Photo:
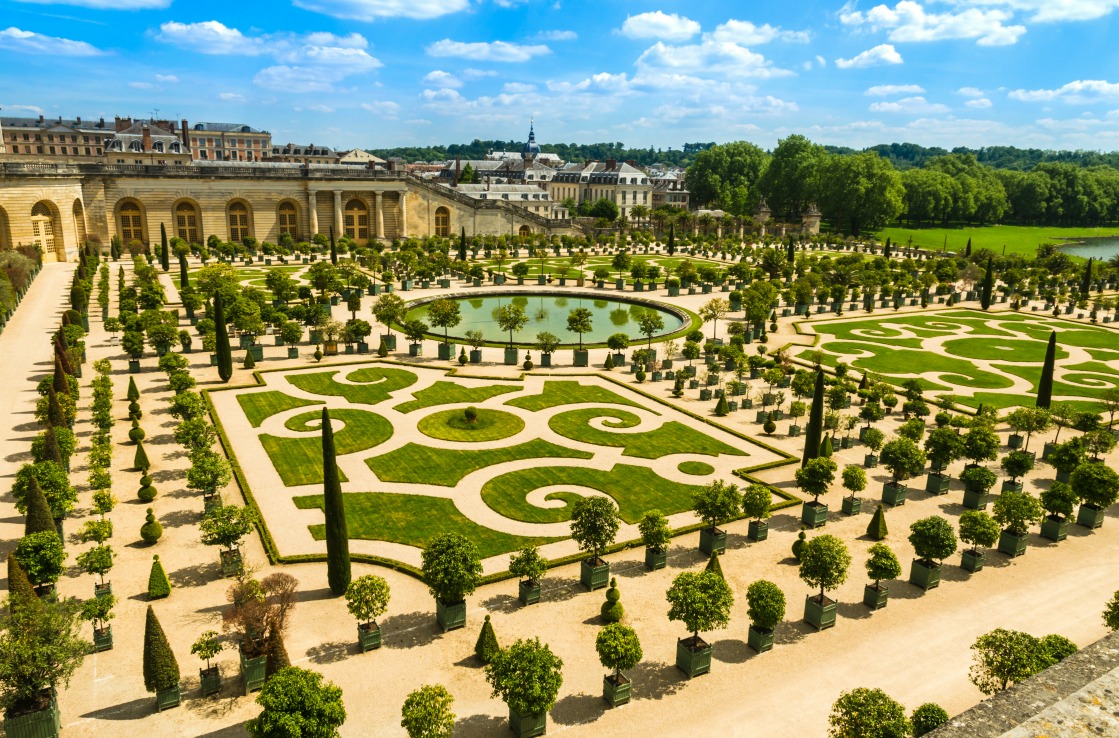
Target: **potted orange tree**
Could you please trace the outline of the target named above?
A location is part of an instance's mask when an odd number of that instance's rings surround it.
[[[749,585],[746,596],[749,605],[748,614],[751,624],[748,630],[748,645],[760,654],[773,648],[773,631],[784,617],[786,606],[784,594],[776,584],[766,580],[758,580]]]
[[[211,664],[211,660],[221,652],[224,647],[216,631],[206,631],[191,645],[191,654],[205,660],[206,666],[199,670],[200,680],[200,688],[203,696],[210,696],[221,691],[221,681],[220,666]]]
[[[548,570],[548,561],[540,555],[537,547],[530,545],[521,549],[511,557],[509,567],[510,573],[519,578],[518,593],[518,598],[524,606],[540,602],[541,587],[540,583]]]
[[[381,629],[375,620],[387,610],[390,596],[389,584],[381,577],[373,575],[363,575],[351,581],[344,592],[348,610],[358,621],[358,639],[360,648],[363,653],[381,647]]]
[[[645,565],[648,570],[652,571],[665,568],[667,556],[666,552],[671,540],[671,529],[667,519],[660,510],[652,510],[645,513],[637,525],[645,547]]]
[[[682,622],[693,633],[690,637],[677,640],[676,666],[690,678],[710,672],[713,647],[700,637],[699,632],[727,627],[733,602],[733,593],[724,578],[715,571],[685,572],[678,574],[666,594],[670,607],[668,614],[670,620]]]
[[[925,591],[937,587],[940,582],[943,561],[957,549],[957,540],[954,529],[945,518],[938,516],[930,516],[913,522],[910,527],[911,532],[908,538],[918,558],[913,560],[909,581]]]
[[[582,584],[590,591],[607,586],[609,579],[609,565],[599,554],[614,541],[620,526],[619,516],[612,500],[603,497],[593,496],[579,499],[573,507],[571,522],[571,536],[576,542],[579,549],[591,555],[581,561],[580,578]]]
[[[692,507],[697,516],[705,523],[705,527],[701,528],[699,547],[701,551],[709,556],[714,552],[725,553],[727,532],[716,527],[731,520],[738,514],[741,504],[741,496],[736,485],[718,479],[693,492]]]
[[[868,550],[869,556],[865,564],[866,571],[869,579],[874,580],[874,584],[865,584],[864,589],[863,603],[873,610],[881,609],[888,604],[889,587],[880,583],[885,579],[896,579],[902,572],[901,566],[896,556],[890,548],[884,544],[878,543],[871,546]]]
[[[623,670],[632,669],[642,660],[643,654],[637,634],[632,627],[619,623],[611,623],[601,629],[596,639],[596,650],[603,666],[614,670],[613,674],[605,675],[603,681],[603,698],[613,708],[630,701],[632,685],[630,679],[623,674]]]
[[[422,566],[423,578],[436,602],[437,622],[444,632],[466,626],[466,607],[465,596],[473,593],[476,588],[482,569],[477,548],[473,542],[460,534],[444,534],[434,539],[422,552]]]
[[[554,705],[563,681],[562,674],[563,661],[537,638],[520,640],[497,652],[485,669],[486,679],[491,684],[493,697],[499,697],[508,705],[510,727],[516,738],[527,738],[546,734],[547,714]]]
[[[979,547],[989,548],[994,546],[999,536],[999,526],[986,512],[974,510],[967,510],[961,514],[959,524],[959,539],[965,543],[971,544],[971,549],[965,549],[962,553],[961,567],[970,572],[978,572],[984,567],[985,559],[985,553]]]
[[[825,534],[816,537],[805,543],[801,550],[799,573],[801,580],[811,587],[820,587],[819,595],[806,596],[804,620],[819,630],[832,627],[836,624],[837,602],[826,596],[827,590],[834,589],[843,584],[846,580],[851,562],[851,557],[844,543],[837,537]]]
[[[770,510],[772,502],[772,493],[766,485],[758,483],[753,483],[742,492],[742,506],[743,514],[750,519],[748,526],[748,539],[755,541],[762,541],[768,538],[768,524],[766,519],[770,517]]]
[[[828,492],[830,485],[834,481],[837,464],[829,458],[817,457],[808,460],[805,465],[795,471],[795,482],[798,488],[814,497],[811,501],[805,501],[802,506],[801,523],[810,528],[820,527],[826,524],[828,507],[825,503],[820,503],[818,499],[819,495]]]
[[[1023,555],[1026,551],[1028,539],[1028,530],[1031,525],[1040,523],[1044,514],[1039,500],[1028,493],[1010,490],[1002,493],[993,503],[993,518],[1004,529],[999,537],[998,546],[999,551],[1013,557]]]

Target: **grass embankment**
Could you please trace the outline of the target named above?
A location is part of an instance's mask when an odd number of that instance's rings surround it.
[[[882,229],[875,235],[883,244],[888,237],[901,246],[907,245],[909,239],[913,238],[913,246],[934,251],[964,252],[967,242],[971,237],[973,251],[982,248],[989,249],[997,254],[1003,253],[1004,246],[1007,255],[1016,254],[1033,257],[1041,243],[1059,244],[1071,240],[1119,236],[1119,227],[1102,227],[1098,228],[994,225],[973,227],[957,226],[942,228],[909,228],[897,226]]]

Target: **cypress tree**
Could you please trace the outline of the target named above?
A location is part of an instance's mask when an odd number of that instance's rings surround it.
[[[1080,288],[1080,293],[1081,299],[1086,299],[1090,292],[1093,262],[1093,258],[1090,257],[1086,265]]]
[[[185,290],[188,284],[187,269],[187,260],[185,254],[179,254],[179,287],[180,291]]]
[[[461,231],[459,247],[459,260],[463,262],[467,261],[467,241],[465,231],[465,227],[463,226]]]
[[[333,433],[328,409],[323,408],[321,418],[323,466],[324,472],[324,506],[328,567],[328,583],[333,594],[337,596],[344,594],[351,580],[351,570],[344,502],[340,484]]]
[[[887,236],[887,240],[885,243],[883,251],[883,255],[886,259],[890,258],[891,252],[891,238]]]
[[[972,253],[972,240],[969,236],[966,246],[965,253],[965,257],[970,257]]]
[[[989,258],[982,285],[981,298],[981,306],[983,310],[988,310],[992,302],[992,296],[994,284],[993,264],[993,260]]]
[[[218,359],[218,373],[222,382],[228,382],[233,372],[232,357],[222,298],[220,293],[215,293],[213,300],[214,308],[215,332],[215,349]]]
[[[144,639],[143,664],[144,685],[148,692],[157,692],[169,689],[179,684],[180,676],[178,664],[164,632],[150,604],[147,609]]]
[[[1049,409],[1051,404],[1055,365],[1056,343],[1056,332],[1052,330],[1049,340],[1038,388],[1036,407],[1040,408]]]
[[[795,262],[795,246],[791,236],[788,241],[787,248],[787,258],[790,268]]]
[[[488,664],[500,649],[491,621],[490,615],[486,614],[484,622],[481,631],[475,645],[475,655],[483,664]]]
[[[70,394],[70,384],[67,377],[60,360],[56,354],[54,364],[54,372],[52,380],[52,385],[56,393],[63,393]]]
[[[126,399],[130,402],[136,402],[140,397],[140,393],[133,377],[130,376],[129,383],[126,394]]]
[[[161,222],[160,224],[161,246],[161,267],[164,272],[168,272],[170,264],[169,261],[169,250],[168,241],[165,224]]]
[[[825,391],[824,386],[824,377],[823,370],[818,370],[810,414],[805,434],[805,447],[802,459],[802,468],[810,459],[818,457],[822,438]]]
[[[8,580],[8,589],[13,605],[17,602],[38,604],[39,599],[24,570],[16,558],[13,551],[9,553],[7,570]]]
[[[27,486],[26,499],[26,514],[24,536],[39,532],[52,532],[57,534],[57,528],[50,505],[36,478],[32,476]]]
[[[47,417],[49,425],[61,427],[69,425],[59,402],[57,394],[52,386],[48,386],[48,412]]]
[[[53,425],[48,425],[44,435],[44,458],[53,461],[63,468],[67,468],[68,459],[64,459]]]
[[[332,264],[337,264],[337,254],[334,231],[333,225],[329,227],[330,253]]]
[[[669,255],[674,255],[675,251],[674,234],[674,222],[670,226],[670,232],[668,237],[667,246],[666,250]]]
[[[70,376],[75,376],[69,354],[56,339],[54,346],[56,359],[61,365],[64,372]]]
[[[152,565],[149,576],[148,589],[148,596],[149,600],[161,599],[169,596],[171,592],[172,586],[158,555],[154,555]]]
[[[271,676],[281,669],[291,666],[290,658],[288,655],[281,630],[274,625],[270,630],[266,647],[266,663],[265,674],[266,678]]]

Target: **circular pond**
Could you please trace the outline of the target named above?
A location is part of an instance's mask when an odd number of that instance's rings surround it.
[[[524,327],[513,334],[514,341],[521,344],[533,344],[537,334],[545,331],[553,333],[563,344],[578,344],[579,335],[566,330],[569,313],[578,308],[590,310],[592,330],[582,335],[583,344],[603,343],[611,335],[624,332],[634,341],[644,339],[637,322],[644,313],[655,312],[661,316],[664,326],[654,337],[675,332],[684,327],[688,320],[685,314],[651,302],[642,303],[614,298],[571,294],[528,293],[524,294],[493,294],[475,297],[451,297],[460,307],[461,322],[449,331],[450,335],[461,339],[467,331],[480,330],[486,342],[507,344],[510,335],[499,327],[495,313],[499,308],[512,304],[523,308],[528,320]],[[409,309],[405,320],[418,319],[430,324],[427,315],[429,302]],[[432,328],[432,335],[442,335],[442,329]]]

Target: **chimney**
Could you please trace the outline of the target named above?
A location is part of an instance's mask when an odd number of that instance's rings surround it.
[[[606,159],[606,171],[612,171],[616,169],[616,165],[617,163],[615,159]]]
[[[81,117],[79,115],[76,119],[76,122],[79,127],[82,123]]]
[[[181,119],[181,136],[183,144],[184,150],[189,150],[188,129],[188,123],[187,119]]]
[[[637,164],[636,160],[626,160],[626,164],[630,166],[630,167],[637,168]]]
[[[457,188],[460,176],[460,158],[456,157],[455,164],[455,174],[454,181],[452,186]]]
[[[44,123],[44,117],[45,116],[41,115],[39,117],[39,122],[40,124]]]
[[[142,150],[149,153],[152,149],[152,143],[150,126],[145,124],[142,128]]]
[[[98,124],[98,128],[104,129],[105,127],[105,122],[104,117],[101,117]]]

